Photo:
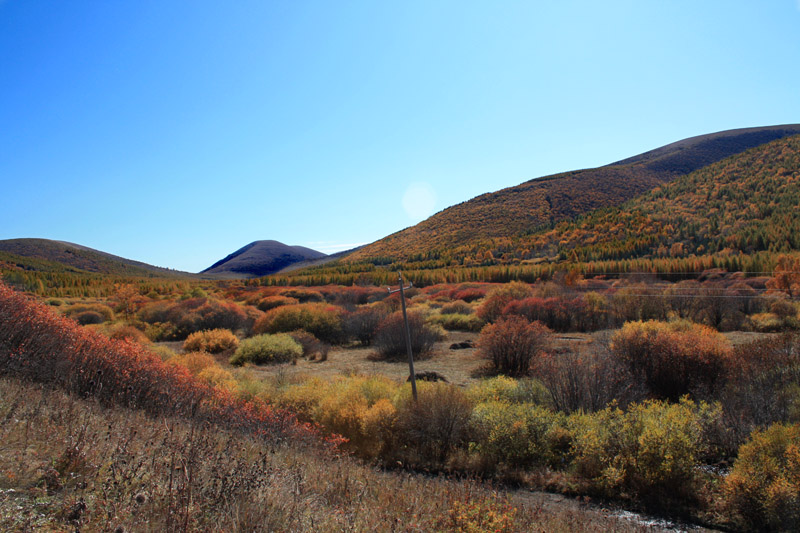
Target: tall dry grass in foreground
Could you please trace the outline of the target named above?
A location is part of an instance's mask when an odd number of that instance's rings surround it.
[[[177,417],[152,417],[141,411],[118,406],[103,407],[95,400],[85,400],[45,387],[2,377],[0,389],[0,530],[9,531],[346,531],[644,531],[649,529],[572,504],[556,509],[542,502],[509,500],[480,483],[378,471],[347,457],[334,457],[308,447],[298,450],[286,445],[271,445],[258,438]]]

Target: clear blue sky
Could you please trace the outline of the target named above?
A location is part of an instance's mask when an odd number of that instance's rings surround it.
[[[557,172],[606,164],[686,137],[733,128],[800,122],[800,0],[680,1],[362,1],[88,1],[0,0],[0,238],[36,237],[65,240],[160,266],[196,272],[253,240],[273,239],[326,251],[378,239],[417,222],[424,216],[484,193]]]

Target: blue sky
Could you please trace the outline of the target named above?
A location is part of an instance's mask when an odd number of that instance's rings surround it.
[[[326,251],[375,240],[413,224],[432,213],[484,193],[557,172],[606,164],[691,136],[734,128],[800,122],[800,1],[599,1],[519,2],[421,1],[385,2],[239,1],[233,2],[142,0],[131,2],[0,0],[0,238],[36,237],[65,240],[160,266],[196,272],[253,240],[273,239]]]

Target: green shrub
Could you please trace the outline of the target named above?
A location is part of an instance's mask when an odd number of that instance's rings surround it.
[[[301,346],[287,334],[264,334],[242,341],[234,354],[229,361],[231,365],[239,366],[245,363],[264,364],[291,362],[302,356],[303,351]]]
[[[763,431],[757,431],[752,434],[750,440],[741,447],[737,458],[730,473],[725,479],[723,487],[724,498],[729,511],[747,529],[770,531],[800,531],[800,424],[789,425],[775,424]]]
[[[569,440],[566,428],[566,416],[537,405],[526,403],[511,403],[504,401],[491,401],[476,405],[472,415],[471,424],[473,431],[474,450],[493,464],[502,463],[511,467],[525,467],[535,465],[560,466],[565,459],[569,448]]]
[[[454,302],[448,303],[442,306],[440,313],[443,315],[452,314],[467,315],[471,315],[474,311],[472,307],[467,303],[463,301],[459,300]]]
[[[485,324],[484,320],[473,314],[466,314],[452,313],[450,314],[442,314],[432,317],[432,322],[438,324],[447,330],[479,332]]]
[[[537,379],[516,379],[501,375],[473,382],[465,391],[468,396],[475,404],[490,402],[523,403],[531,403],[541,405],[549,405],[547,389]]]
[[[192,333],[184,342],[183,347],[184,351],[203,351],[213,354],[222,352],[228,350],[234,349],[238,346],[239,342],[237,338],[230,330],[224,329],[216,329]]]
[[[313,334],[321,341],[331,344],[338,344],[344,341],[344,335],[342,323],[342,308],[316,303],[294,305],[282,306],[268,311],[263,318],[259,319],[253,326],[254,333],[286,333],[301,329]]]
[[[693,500],[696,496],[698,471],[696,467],[708,447],[704,434],[720,415],[719,409],[703,403],[698,404],[683,398],[679,403],[669,404],[659,401],[650,401],[640,404],[632,404],[625,413],[616,407],[610,407],[592,414],[572,414],[568,420],[568,427],[572,435],[572,448],[573,464],[577,473],[593,481],[598,489],[609,495],[631,494],[646,500],[654,499],[671,500]]]

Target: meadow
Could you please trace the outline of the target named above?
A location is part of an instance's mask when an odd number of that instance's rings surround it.
[[[0,291],[0,345],[4,444],[0,474],[4,526],[12,528],[166,530],[591,531],[644,529],[600,509],[626,509],[727,530],[794,531],[800,522],[800,342],[795,270],[787,258],[771,277],[756,277],[711,270],[678,282],[649,275],[583,277],[573,273],[538,282],[432,284],[407,291],[416,369],[420,376],[418,402],[411,398],[399,296],[374,285],[275,286],[249,281],[175,283],[158,292],[121,282],[97,297],[25,296],[4,285]],[[558,506],[537,493],[566,495]]]

